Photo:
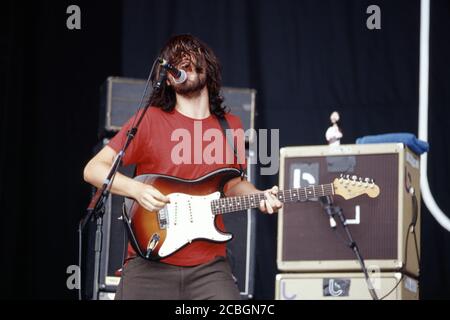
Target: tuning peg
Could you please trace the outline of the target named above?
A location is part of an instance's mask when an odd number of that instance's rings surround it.
[[[362,183],[362,179],[360,176],[358,179],[358,185],[361,186],[363,182]]]
[[[367,188],[369,184],[369,178],[366,177],[364,180],[364,187]]]
[[[344,182],[347,186],[350,182],[350,175],[346,175],[343,181],[344,181]]]

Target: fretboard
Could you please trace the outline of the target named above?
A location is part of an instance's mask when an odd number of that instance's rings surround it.
[[[211,201],[211,206],[213,214],[220,214],[250,209],[259,207],[260,202],[265,199],[264,193],[259,193],[255,194],[251,194],[239,196],[222,198]],[[280,190],[277,195],[277,197],[282,203],[291,202],[306,201],[306,200],[323,196],[334,194],[333,183],[328,184],[317,185],[301,188],[297,188],[285,190]]]

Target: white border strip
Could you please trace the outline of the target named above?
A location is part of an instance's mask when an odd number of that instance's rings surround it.
[[[430,0],[421,0],[420,25],[420,54],[419,77],[419,129],[418,136],[420,140],[428,141],[428,107],[429,85],[429,39],[430,17]],[[441,209],[440,209],[432,195],[429,185],[427,173],[427,153],[421,154],[421,166],[420,170],[421,174],[421,191],[424,202],[431,213],[440,225],[448,231],[450,231],[450,220]]]

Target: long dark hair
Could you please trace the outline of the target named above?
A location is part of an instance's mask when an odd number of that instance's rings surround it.
[[[219,61],[211,49],[201,41],[195,37],[189,34],[182,34],[171,37],[161,50],[159,56],[175,65],[182,59],[183,55],[194,56],[196,61],[205,61],[206,65],[206,83],[209,96],[210,108],[210,112],[219,117],[223,117],[226,112],[226,107],[222,105],[224,98],[220,95],[221,83],[221,69]],[[173,87],[163,83],[159,91],[152,94],[148,102],[151,106],[158,107],[167,112],[171,112],[174,108],[176,103],[176,96]],[[157,77],[160,73],[161,66],[159,64],[151,78],[153,84],[158,80]]]

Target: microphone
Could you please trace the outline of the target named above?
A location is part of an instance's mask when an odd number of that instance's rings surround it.
[[[331,196],[321,196],[323,197],[319,197],[319,199],[326,213],[328,214],[329,218],[330,226],[332,229],[336,228],[336,222],[334,218],[333,206],[333,202],[331,198]]]
[[[162,58],[158,58],[158,61],[162,67],[168,71],[174,78],[174,82],[177,84],[181,84],[187,80],[187,75],[185,71],[181,69],[178,69],[169,63],[169,62]]]

